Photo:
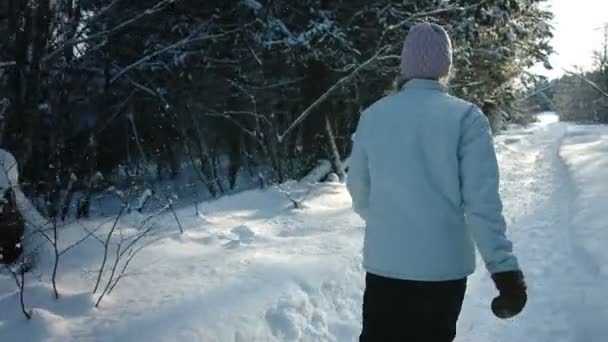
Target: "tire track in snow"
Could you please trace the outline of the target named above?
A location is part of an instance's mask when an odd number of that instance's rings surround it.
[[[525,311],[518,317],[505,321],[494,318],[489,309],[489,301],[497,294],[487,273],[480,264],[477,273],[471,277],[469,290],[463,313],[458,342],[475,342],[479,341],[496,342],[577,342],[577,327],[573,323],[570,309],[578,298],[572,290],[573,282],[569,275],[578,268],[572,257],[572,251],[568,234],[571,221],[568,209],[571,205],[568,188],[563,185],[566,170],[561,167],[558,152],[567,127],[561,124],[550,124],[533,127],[524,137],[516,132],[507,132],[499,141],[498,147],[502,180],[501,192],[505,203],[505,214],[509,227],[509,234],[515,245],[515,251],[526,276],[529,289],[529,300]],[[514,142],[511,135],[521,138],[519,142]],[[507,149],[499,144],[509,141]]]
[[[569,136],[569,124],[557,123],[545,127],[530,139],[538,147],[540,153],[531,172],[535,173],[534,186],[538,191],[535,197],[544,201],[531,215],[521,218],[512,228],[515,244],[520,246],[516,250],[526,274],[529,287],[529,303],[523,315],[507,324],[505,338],[496,341],[563,342],[597,342],[598,333],[605,324],[606,318],[593,300],[593,285],[597,282],[601,267],[576,236],[577,227],[574,222],[574,217],[578,194],[574,180],[566,163],[560,154],[563,143]]]
[[[569,237],[571,217],[572,188],[568,173],[559,156],[560,148],[568,127],[560,123],[554,123],[540,128],[537,133],[529,137],[529,141],[538,153],[530,172],[533,180],[530,191],[530,196],[534,196],[534,201],[543,201],[527,216],[519,218],[512,230],[515,244],[520,246],[516,250],[527,278],[529,290],[529,301],[525,313],[513,322],[505,341],[555,342],[577,342],[578,329],[573,323],[571,313],[568,309],[574,305],[577,296],[572,292],[573,280],[567,276],[576,271],[577,266],[572,257],[572,250]]]
[[[603,307],[607,303],[597,303],[594,299],[594,289],[596,292],[601,272],[601,266],[598,262],[585,247],[583,242],[577,236],[577,230],[581,228],[576,224],[574,219],[578,201],[579,193],[571,172],[564,158],[561,154],[564,141],[577,136],[580,132],[569,133],[566,127],[566,132],[560,141],[560,148],[558,152],[558,170],[564,181],[564,185],[561,189],[562,195],[569,200],[563,209],[569,218],[568,231],[568,238],[572,259],[575,267],[570,276],[573,282],[571,291],[575,293],[572,299],[571,314],[575,327],[576,334],[574,342],[591,342],[598,341],[599,336],[605,336],[606,332],[605,324],[608,320]]]

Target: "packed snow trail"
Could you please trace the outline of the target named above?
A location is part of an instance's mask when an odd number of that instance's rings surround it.
[[[608,242],[608,214],[606,205],[608,198],[608,126],[576,126],[565,123],[554,122],[555,116],[543,115],[540,123],[526,129],[512,129],[496,139],[502,174],[501,191],[505,204],[505,214],[509,223],[509,230],[529,287],[529,302],[522,315],[511,321],[500,321],[486,317],[488,298],[494,294],[489,275],[480,269],[472,278],[459,327],[461,332],[457,341],[599,342],[608,340],[608,292],[608,274],[598,269],[598,265],[608,263],[608,254],[605,250],[592,256],[588,251],[589,241],[581,240],[581,229],[593,219],[600,221],[589,229],[592,239]],[[581,137],[592,144],[603,142],[599,149],[581,148],[573,152],[569,150]],[[581,192],[594,191],[593,201],[581,203]],[[603,161],[603,166],[589,167],[584,163],[590,159]],[[588,160],[571,162],[572,157],[587,155]],[[595,210],[594,215],[578,215],[581,210]],[[584,167],[588,168],[587,174],[578,174]],[[594,189],[603,189],[603,195]],[[593,134],[599,130],[604,134]]]
[[[460,324],[460,341],[532,341],[536,342],[595,341],[588,338],[581,338],[585,331],[576,323],[582,313],[585,320],[590,318],[583,312],[578,312],[577,305],[580,295],[575,281],[585,270],[585,265],[581,263],[574,248],[571,219],[575,191],[567,169],[560,155],[560,147],[567,134],[567,124],[542,122],[528,129],[512,130],[496,139],[502,174],[501,191],[505,204],[505,212],[509,225],[509,233],[515,244],[515,250],[525,274],[529,288],[529,300],[526,309],[522,315],[511,321],[501,321],[485,318],[488,300],[494,293],[489,275],[480,270],[472,277]]]
[[[350,209],[350,198],[343,185],[336,183],[314,185],[301,210],[295,210],[284,194],[276,189],[247,192],[199,205],[204,215],[199,215],[194,208],[184,208],[178,213],[187,233],[178,235],[171,213],[156,223],[167,235],[135,258],[130,273],[98,309],[91,309],[96,297],[90,294],[102,249],[94,239],[76,247],[62,259],[59,282],[62,297],[58,302],[52,299],[47,273],[29,276],[25,302],[34,310],[34,319],[27,323],[18,311],[18,296],[11,278],[0,274],[0,341],[260,341],[356,341],[360,328],[363,271],[361,267],[362,222]],[[608,203],[608,128],[600,126],[576,126],[556,122],[554,115],[544,115],[539,123],[527,128],[514,127],[495,139],[502,176],[501,187],[510,234],[529,285],[529,303],[523,314],[509,321],[494,319],[488,306],[495,293],[491,279],[480,262],[477,273],[471,275],[456,342],[599,342],[608,340],[608,250],[607,208],[601,203]],[[121,228],[128,232],[141,217],[133,214],[121,220]],[[75,225],[61,234],[76,240],[81,236],[81,226]],[[304,196],[307,190],[299,184],[286,184],[295,197]],[[105,220],[87,222],[92,227]]]

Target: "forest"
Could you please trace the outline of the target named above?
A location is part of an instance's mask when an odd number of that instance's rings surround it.
[[[150,188],[163,181],[172,181],[187,171],[193,175],[192,186],[214,197],[237,188],[239,178],[254,179],[256,184],[269,184],[302,177],[322,160],[330,160],[335,171],[342,176],[360,111],[398,86],[399,57],[405,32],[417,22],[428,21],[443,25],[454,39],[455,67],[449,82],[450,92],[478,104],[498,130],[505,123],[525,119],[527,108],[522,98],[545,78],[530,73],[530,68],[540,63],[549,68],[552,15],[539,0],[414,0],[410,1],[244,0],[7,0],[0,2],[0,110],[2,117],[1,145],[18,159],[22,189],[32,197],[43,199],[41,207],[47,216],[53,216],[64,191],[85,193],[78,212],[86,216],[92,194],[112,186]]]
[[[535,85],[529,88],[529,92],[524,101],[531,111],[550,111],[559,112],[561,121],[572,121],[580,123],[608,123],[608,25],[603,28],[604,32],[604,41],[599,42],[593,56],[593,67],[588,70],[577,69],[573,70],[565,70],[565,74],[561,77],[553,80],[539,79]]]

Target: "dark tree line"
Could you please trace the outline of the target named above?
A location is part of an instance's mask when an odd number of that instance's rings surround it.
[[[338,162],[348,156],[351,137],[362,109],[393,89],[397,74],[402,40],[409,27],[420,21],[432,21],[444,25],[455,40],[455,69],[450,83],[453,93],[478,103],[497,125],[522,114],[517,102],[521,82],[528,83],[536,79],[526,71],[537,62],[548,62],[551,14],[541,9],[542,0],[414,0],[410,1],[314,0],[204,0],[5,0],[0,3],[0,109],[3,116],[2,145],[16,156],[28,191],[45,196],[49,203],[56,202],[74,174],[77,180],[76,188],[91,188],[101,175],[108,179],[119,170],[130,183],[177,176],[188,164],[211,195],[218,195],[234,187],[240,173],[274,182],[304,175],[320,158]]]

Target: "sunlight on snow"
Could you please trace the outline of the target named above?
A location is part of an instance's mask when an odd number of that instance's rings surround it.
[[[537,115],[538,122],[542,125],[545,125],[559,122],[559,117],[556,113],[552,112],[546,112]]]

